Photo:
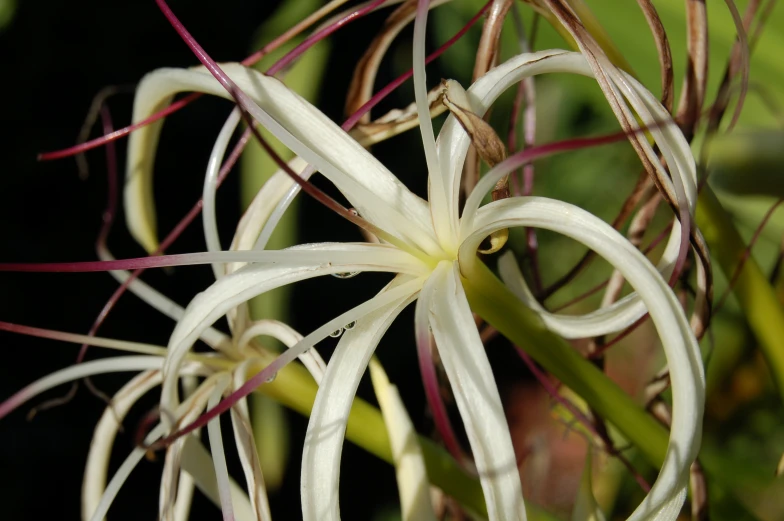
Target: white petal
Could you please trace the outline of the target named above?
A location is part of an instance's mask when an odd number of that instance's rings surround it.
[[[507,422],[492,370],[486,355],[461,283],[457,263],[442,261],[425,284],[420,297],[429,301],[431,325],[441,359],[449,379],[470,443],[483,490],[490,520],[527,520],[517,463]]]
[[[129,356],[125,357],[116,357],[85,362],[63,369],[42,378],[30,384],[0,404],[0,419],[21,405],[37,395],[61,384],[96,374],[119,372],[132,372],[150,370],[161,370],[164,361],[163,357],[153,356]]]
[[[254,117],[297,155],[314,166],[335,184],[362,216],[394,234],[424,248],[433,248],[434,242],[426,204],[411,192],[370,154],[322,113],[276,79],[240,65],[231,63],[220,65],[242,91],[239,95],[250,104],[248,109]],[[129,146],[125,200],[129,230],[148,250],[154,243],[155,216],[152,201],[151,178],[155,144],[160,130],[160,121],[132,134]],[[136,122],[168,105],[173,94],[183,91],[197,91],[231,99],[230,94],[202,67],[194,69],[160,69],[145,76],[137,91],[133,118]]]
[[[95,428],[87,459],[82,490],[82,518],[87,521],[96,509],[106,485],[106,476],[112,449],[120,425],[117,420],[122,421],[130,409],[138,399],[154,387],[160,384],[161,378],[160,371],[144,371],[125,385],[112,397],[111,406],[106,408]]]
[[[378,343],[392,322],[403,308],[411,302],[416,294],[416,289],[366,316],[352,329],[345,332],[329,362],[327,370],[317,395],[308,425],[302,460],[301,495],[304,521],[335,521],[340,519],[338,490],[341,453],[349,413],[359,382]],[[398,276],[379,296],[402,287],[410,287],[411,278]]]
[[[639,319],[645,311],[644,304],[635,294],[627,296],[611,305],[583,315],[568,315],[551,313],[542,307],[533,295],[525,280],[513,253],[509,252],[499,257],[499,274],[502,280],[509,288],[525,305],[538,313],[548,329],[567,339],[588,338],[614,333],[622,330],[629,326]]]
[[[262,186],[253,199],[240,221],[231,245],[232,250],[264,249],[282,214],[276,218],[274,214],[279,205],[288,195],[289,190],[297,184],[283,171],[279,170],[272,175]],[[288,162],[288,167],[296,173],[301,174],[308,164],[296,156]],[[235,271],[242,265],[231,265],[227,267],[227,272]],[[270,227],[269,233],[262,237],[261,235],[269,221]]]
[[[638,113],[644,124],[653,126],[650,131],[666,158],[675,184],[663,170],[652,147],[643,139],[641,144],[648,158],[656,167],[665,186],[681,204],[693,211],[696,199],[696,167],[688,144],[668,113],[653,95],[634,79],[622,72],[613,71],[611,77],[618,88]],[[524,78],[540,74],[565,72],[587,76],[594,76],[583,54],[556,50],[519,55],[496,67],[480,78],[469,88],[468,94],[475,112],[481,116],[507,88]],[[457,197],[460,184],[460,174],[470,141],[454,117],[450,116],[445,123],[439,136],[438,148],[447,187],[451,186],[453,197]],[[485,195],[499,179],[509,172],[502,173],[503,163],[482,178],[466,201],[460,225],[461,238],[465,238],[473,229],[474,213]],[[676,220],[660,263],[660,269],[667,277],[671,273],[681,247],[681,228]]]
[[[417,433],[395,386],[390,383],[381,365],[374,360],[370,360],[370,371],[375,393],[382,413],[390,440],[394,461],[401,504],[401,513],[402,521],[435,521],[436,518],[430,498],[430,486],[421,449],[417,439]]]
[[[216,505],[220,504],[219,494],[211,456],[195,436],[189,435],[186,439],[182,451],[182,469],[192,476],[199,490],[207,496]],[[230,480],[230,491],[236,519],[240,521],[253,521],[257,519],[249,500],[247,496],[235,481]]]
[[[214,252],[222,250],[218,231],[215,204],[215,199],[218,178],[225,153],[232,136],[241,118],[241,113],[239,109],[235,108],[225,122],[214,144],[211,152],[205,177],[202,195],[202,219],[207,251]],[[225,271],[222,265],[213,264],[213,269],[216,279],[223,275]]]
[[[283,255],[287,261],[277,265],[250,265],[217,281],[205,291],[196,296],[189,305],[182,319],[177,325],[170,338],[167,358],[164,367],[164,377],[161,404],[165,409],[174,409],[177,404],[177,383],[179,367],[195,341],[203,331],[230,310],[254,297],[277,287],[318,276],[344,272],[365,271],[418,272],[422,270],[421,264],[409,255],[394,248],[381,245],[323,244],[304,246],[277,251],[252,252],[265,257]],[[296,357],[299,353],[285,352],[281,358]],[[350,318],[337,326],[341,327],[355,318]],[[338,319],[351,315],[343,314]]]
[[[140,279],[137,278],[128,284],[128,290],[153,308],[175,321],[181,319],[184,312],[184,308]],[[214,349],[218,349],[229,344],[229,338],[221,332],[213,328],[208,328],[202,333],[201,340]],[[111,270],[109,274],[122,285],[131,277],[130,272],[125,270]],[[104,247],[98,247],[99,258],[103,261],[115,260],[110,251]]]
[[[426,28],[429,5],[429,0],[418,0],[414,25],[413,50],[413,79],[416,105],[428,172],[428,195],[433,225],[440,242],[448,250],[454,250],[457,244],[457,216],[456,199],[451,199],[442,181],[441,168],[437,153],[428,97],[428,90],[426,80],[425,58]]]
[[[237,445],[241,464],[244,472],[252,508],[256,514],[258,521],[270,521],[271,517],[263,474],[260,464],[246,399],[241,399],[231,410],[231,417],[235,441]],[[240,388],[247,378],[247,368],[253,361],[252,359],[240,364],[234,375],[234,389]]]
[[[257,336],[270,336],[280,341],[289,348],[293,347],[303,340],[303,336],[285,323],[275,320],[264,319],[253,322],[243,333],[237,343],[238,348],[241,352],[253,338]],[[321,380],[326,369],[326,364],[315,348],[311,348],[309,351],[299,356],[300,360],[313,377],[317,384],[320,384]]]
[[[461,264],[475,262],[475,252],[484,237],[496,230],[515,226],[538,227],[557,232],[581,242],[602,256],[624,275],[645,304],[656,327],[664,349],[671,375],[673,400],[673,419],[667,453],[658,477],[649,494],[629,519],[636,520],[645,519],[662,509],[656,520],[674,520],[685,496],[689,467],[696,457],[700,443],[705,387],[703,368],[699,348],[679,303],[666,282],[644,255],[608,224],[588,212],[567,203],[535,197],[509,199],[489,204],[478,213],[474,233],[465,240],[460,251]]]
[[[146,449],[142,447],[138,447],[133,450],[115,473],[104,491],[95,509],[91,514],[90,521],[99,521],[103,519],[120,489],[136,466],[144,456]],[[199,414],[203,408],[215,377],[207,379],[204,384],[179,407],[174,413],[174,417],[178,418],[182,417],[185,421]],[[166,431],[164,423],[159,423],[144,439],[144,444],[151,444],[160,438]],[[178,440],[175,444],[181,445],[184,441]]]
[[[215,471],[220,503],[224,521],[232,521],[234,517],[231,493],[230,488],[230,479],[226,462],[220,423],[221,418],[218,416],[208,422],[207,426],[209,443]],[[223,392],[230,382],[228,375],[224,377],[218,380],[209,398],[207,405],[208,410],[214,408],[221,400]]]

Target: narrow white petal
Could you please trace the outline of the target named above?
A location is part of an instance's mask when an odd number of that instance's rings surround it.
[[[495,230],[517,226],[538,227],[557,232],[581,242],[604,258],[623,274],[643,301],[657,329],[670,370],[673,400],[673,417],[668,448],[660,473],[649,494],[629,519],[636,520],[646,519],[658,512],[656,520],[674,520],[685,496],[689,467],[696,457],[699,448],[705,389],[704,374],[699,348],[679,303],[664,279],[644,255],[608,224],[588,212],[567,203],[536,197],[503,200],[489,204],[478,213],[474,232],[461,244],[460,263],[474,263],[476,249],[484,238]]]
[[[190,435],[186,437],[182,452],[182,469],[192,477],[200,491],[216,505],[220,505],[220,498],[212,459],[209,453],[195,436]],[[257,519],[247,495],[235,481],[231,479],[230,484],[231,499],[234,506],[234,513],[238,521],[253,521]]]
[[[271,516],[265,483],[259,459],[246,399],[241,399],[231,410],[231,417],[235,441],[237,445],[241,464],[244,472],[251,505],[258,521],[271,521]],[[253,361],[252,359],[242,363],[235,371],[233,384],[235,389],[241,387],[246,380],[248,367]]]
[[[666,158],[674,184],[664,172],[652,148],[645,140],[641,143],[647,156],[660,172],[660,178],[679,203],[693,211],[696,198],[696,167],[688,144],[668,113],[653,95],[634,79],[622,72],[614,71],[611,75],[616,87],[627,99],[640,116],[644,124],[653,126],[650,131]],[[476,113],[482,115],[507,88],[524,78],[540,74],[565,72],[587,76],[594,76],[583,54],[556,50],[519,55],[498,66],[477,80],[468,91],[469,98]],[[463,163],[470,140],[454,117],[450,115],[439,135],[438,148],[447,187],[451,186],[453,197],[457,197]],[[499,178],[505,176],[501,164],[481,179],[466,201],[460,225],[460,237],[465,238],[473,229],[472,223],[482,199]],[[667,276],[671,273],[681,245],[681,229],[676,219],[660,263],[660,271]],[[634,120],[630,114],[629,121]]]
[[[232,521],[234,517],[231,493],[230,488],[230,479],[226,462],[221,430],[220,419],[219,415],[207,423],[208,438],[210,445],[210,449],[214,466],[219,494],[219,499],[224,521]],[[207,405],[208,409],[214,408],[221,400],[224,391],[230,382],[230,378],[227,375],[218,381],[209,398]]]
[[[297,155],[314,166],[337,186],[362,216],[396,235],[422,247],[432,248],[434,244],[426,204],[409,190],[368,152],[317,109],[291,91],[280,81],[238,64],[220,65],[243,92],[238,94],[249,104],[248,109],[254,117]],[[129,145],[125,205],[134,211],[127,211],[129,230],[146,247],[154,243],[155,216],[152,201],[151,179],[155,145],[160,129],[160,122],[133,133]],[[232,96],[202,67],[192,69],[159,69],[147,75],[140,84],[135,101],[134,121],[138,121],[168,105],[173,94],[183,91],[197,91],[227,98]]]
[[[252,323],[243,333],[237,343],[238,348],[241,352],[253,338],[257,336],[270,336],[280,341],[289,348],[293,347],[303,340],[303,336],[285,323],[275,320],[264,319]],[[320,383],[326,368],[326,364],[315,348],[313,348],[299,356],[299,359],[308,370],[318,385]]]
[[[289,196],[290,190],[298,185],[283,171],[279,170],[272,175],[262,186],[253,199],[239,222],[231,247],[232,250],[265,249],[269,239],[289,204],[282,204]],[[307,163],[296,156],[287,163],[288,167],[300,176],[307,167]],[[242,265],[231,265],[226,268],[228,272],[236,271]]]
[[[418,0],[414,26],[413,49],[413,77],[416,106],[419,119],[419,123],[428,171],[428,196],[434,228],[441,244],[450,249],[456,247],[456,227],[457,216],[455,203],[449,199],[442,180],[441,169],[436,148],[435,139],[430,111],[426,78],[425,58],[426,32],[429,4],[429,0]]]
[[[161,404],[165,409],[173,409],[177,403],[177,383],[179,367],[195,341],[205,329],[232,309],[252,298],[277,287],[318,276],[344,272],[363,271],[420,272],[422,268],[420,263],[407,254],[397,249],[380,245],[323,244],[319,245],[310,245],[278,251],[254,252],[265,256],[282,254],[288,261],[279,265],[250,265],[217,281],[205,291],[195,297],[173,332],[169,342],[168,356],[164,365],[164,377]],[[314,338],[321,333],[325,327],[330,327],[331,322],[308,336]],[[282,358],[296,357],[299,353],[283,353]],[[339,316],[335,321],[352,316],[350,311]],[[336,327],[341,327],[357,318],[349,318]],[[355,308],[354,313],[361,313],[360,308]],[[325,337],[332,331],[326,331]]]
[[[136,466],[144,456],[146,449],[137,447],[133,450],[115,473],[103,493],[94,511],[90,515],[90,521],[100,521],[105,517],[117,494]],[[209,378],[202,387],[185,401],[174,413],[175,418],[184,417],[186,421],[203,410],[211,386]],[[160,422],[144,439],[144,444],[152,444],[166,433],[166,426]],[[183,442],[178,440],[177,445]]]
[[[181,319],[184,313],[184,308],[137,277],[127,286],[129,291],[149,305],[171,319],[177,321]],[[218,349],[229,344],[229,338],[221,332],[213,328],[208,328],[202,333],[201,340],[214,349]],[[131,276],[130,272],[123,270],[111,270],[110,275],[121,284],[125,283]],[[103,261],[116,260],[107,248],[98,248],[99,258]]]
[[[161,405],[166,409],[174,409],[177,404],[177,382],[179,368],[193,344],[203,331],[232,309],[265,292],[287,284],[323,275],[356,271],[420,272],[422,268],[420,263],[409,255],[394,248],[376,244],[337,244],[304,245],[300,247],[277,251],[253,252],[266,258],[282,256],[287,260],[279,265],[250,265],[222,278],[192,300],[169,340],[168,354],[163,370],[163,389],[161,395]],[[341,327],[357,318],[350,318],[337,326]],[[300,354],[284,353],[283,358]],[[352,315],[345,313],[335,320]],[[318,334],[332,322],[317,330]]]
[[[340,519],[339,508],[339,478],[342,447],[350,409],[360,380],[376,347],[389,326],[403,308],[415,298],[416,289],[367,315],[352,329],[345,332],[329,362],[325,376],[319,389],[309,421],[302,458],[301,495],[304,521],[335,521]],[[379,296],[403,287],[410,287],[410,278],[398,276]]]
[[[533,295],[525,280],[513,253],[509,252],[499,257],[499,274],[502,280],[509,288],[525,305],[538,313],[548,329],[567,339],[588,338],[614,333],[622,330],[629,326],[639,319],[645,311],[644,304],[635,294],[627,296],[611,305],[583,315],[568,315],[551,313],[542,307]]]
[[[87,521],[97,508],[106,485],[106,479],[112,448],[120,425],[117,420],[122,421],[130,409],[139,398],[161,382],[161,376],[160,371],[144,371],[125,385],[112,397],[111,406],[106,408],[95,428],[88,455],[82,489],[82,520]]]
[[[118,372],[132,372],[150,370],[161,370],[165,358],[157,356],[129,356],[125,357],[116,357],[85,362],[63,369],[42,378],[28,385],[0,404],[0,419],[10,412],[37,395],[61,384],[96,374]]]
[[[217,224],[215,202],[218,178],[225,153],[232,136],[241,118],[241,113],[239,109],[235,108],[225,122],[213,146],[210,156],[204,182],[202,196],[202,220],[207,250],[211,252],[221,251],[221,247]],[[225,271],[224,267],[213,263],[213,269],[216,279],[223,275]]]
[[[427,281],[422,291],[422,298],[430,301],[430,321],[439,354],[449,379],[469,440],[482,486],[490,520],[527,520],[517,463],[507,422],[492,370],[486,355],[461,283],[457,263],[442,261]]]
[[[380,406],[390,440],[394,461],[401,504],[401,513],[402,521],[435,521],[436,518],[430,498],[430,486],[421,449],[417,439],[417,433],[395,386],[390,383],[382,367],[378,362],[370,360],[370,371],[375,393]]]

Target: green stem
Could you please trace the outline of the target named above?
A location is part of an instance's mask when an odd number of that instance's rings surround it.
[[[737,299],[749,325],[757,340],[769,366],[779,395],[784,401],[784,313],[775,293],[754,257],[748,256],[737,278],[732,290]],[[729,280],[732,276],[746,253],[746,245],[716,196],[709,187],[705,186],[700,193],[695,218],[698,226],[711,250],[712,254]]]
[[[668,434],[665,428],[652,417],[627,394],[595,366],[584,358],[567,342],[547,329],[539,317],[531,310],[522,305],[515,295],[507,289],[483,263],[477,262],[477,267],[463,283],[472,309],[511,341],[522,348],[548,371],[576,393],[601,416],[610,422],[632,443],[640,450],[650,464],[658,468],[663,462],[668,443]]]

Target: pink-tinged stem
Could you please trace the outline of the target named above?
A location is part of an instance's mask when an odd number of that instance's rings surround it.
[[[432,338],[430,333],[425,327],[425,331],[418,331],[416,342],[420,370],[426,398],[432,412],[434,424],[442,439],[446,448],[456,461],[464,465],[470,461],[461,447],[453,428],[443,401],[432,355]]]
[[[387,0],[375,0],[364,7],[356,10],[328,26],[323,28],[312,35],[279,60],[268,70],[266,74],[273,76],[292,62],[317,42],[325,38],[344,26],[366,15],[374,10]]]
[[[54,160],[68,157],[83,153],[121,138],[137,130],[169,115],[179,110],[192,102],[202,96],[200,93],[193,93],[175,102],[166,108],[139,122],[92,140],[62,150],[42,153],[38,155],[37,160],[42,161]]]
[[[116,150],[113,142],[107,142],[106,147],[107,179],[107,202],[103,217],[103,223],[96,242],[96,250],[104,249],[116,215],[117,201],[117,178],[118,180]],[[111,299],[101,311],[88,332],[89,337],[95,336],[98,330],[115,303]],[[104,135],[109,134],[114,130],[110,113],[104,103],[100,110]],[[78,364],[85,358],[88,347],[86,343],[81,346],[77,359]]]
[[[121,297],[132,283],[146,270],[142,268],[133,271],[130,275],[115,291],[105,304],[92,326],[88,334],[91,337],[95,335],[100,327]],[[164,239],[152,256],[159,256],[166,250],[199,215],[204,204],[200,198],[184,218],[180,221]],[[246,128],[230,155],[222,166],[215,184],[219,187],[238,160],[251,135],[250,130]],[[80,352],[77,363],[84,358],[85,345]]]
[[[383,88],[364,104],[342,124],[342,128],[347,131],[354,127],[359,120],[383,99],[406,81],[413,76],[413,67]],[[426,66],[439,57],[465,34],[479,19],[489,8],[493,1],[490,0],[471,18],[467,24],[463,27],[451,38],[426,58],[425,62]]]
[[[628,336],[642,325],[649,317],[647,312],[630,326],[610,341],[598,347],[594,352],[589,355],[590,358],[599,358],[604,355],[605,352]]]
[[[214,253],[199,253],[183,254],[104,261],[65,262],[59,263],[0,263],[0,272],[25,272],[48,273],[78,273],[155,268],[178,266],[207,264],[216,262]],[[235,262],[227,257],[225,262]],[[248,262],[252,262],[252,258],[248,257]]]
[[[168,436],[152,444],[149,448],[155,450],[166,447],[181,437],[203,427],[213,419],[228,411],[241,400],[245,398],[262,385],[273,380],[279,371],[295,358],[291,349],[283,353],[266,367],[248,380],[240,387],[231,393],[213,408],[208,410],[193,422]]]
[[[570,401],[559,393],[557,388],[544,372],[542,371],[525,351],[517,346],[514,347],[523,361],[548,394],[556,401],[564,407],[573,415],[575,419],[585,427],[593,434],[603,441],[608,452],[612,455],[617,457],[632,474],[637,482],[645,493],[649,492],[651,487],[643,477],[619,451],[613,447],[612,441],[607,438],[606,434],[602,434],[590,418],[589,418]]]
[[[141,128],[180,110],[203,95],[200,93],[194,93],[187,96],[140,122],[78,145],[57,151],[41,153],[37,159],[43,161],[59,159],[83,153],[121,138]],[[312,36],[272,66],[268,74],[272,75],[282,67],[277,65],[283,60],[287,60],[283,67],[291,62],[320,40],[331,34],[348,23],[367,14],[364,7],[349,14],[318,32],[318,37]],[[313,23],[315,19],[306,24],[299,24],[283,34],[241,62],[245,66],[253,65],[269,53],[273,51]],[[290,56],[294,51],[298,51],[296,56]],[[275,72],[271,72],[274,68],[278,68]]]
[[[714,314],[718,312],[723,306],[725,302],[735,285],[746,262],[751,255],[751,251],[761,234],[761,233],[778,207],[784,202],[784,199],[778,199],[766,213],[761,222],[755,231],[750,241],[746,247],[730,279],[729,284],[713,309]]]

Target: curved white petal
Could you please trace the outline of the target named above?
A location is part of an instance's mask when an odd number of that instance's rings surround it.
[[[265,249],[270,237],[276,226],[270,226],[269,233],[262,235],[268,223],[276,225],[282,215],[276,217],[275,212],[280,204],[296,184],[283,170],[278,170],[265,182],[256,194],[239,222],[231,247],[232,250]],[[288,167],[296,173],[301,175],[308,165],[300,157],[295,157],[287,163]],[[236,271],[241,265],[227,266],[227,272]]]
[[[88,455],[82,489],[82,520],[88,521],[98,505],[106,485],[106,479],[112,447],[120,425],[117,421],[122,421],[130,409],[139,398],[161,382],[161,375],[159,371],[151,370],[139,374],[126,384],[112,397],[111,406],[106,408],[95,428]]]
[[[234,519],[233,506],[229,475],[224,451],[220,421],[220,416],[217,416],[207,423],[208,436],[213,463],[215,471],[220,503],[224,521],[231,521]],[[232,379],[227,375],[223,375],[216,383],[214,388],[211,393],[207,403],[207,408],[212,409],[220,402],[224,391]]]
[[[436,248],[426,204],[409,190],[368,152],[317,109],[289,89],[278,80],[238,64],[228,63],[220,66],[242,91],[238,95],[249,104],[248,110],[258,121],[298,156],[314,166],[335,184],[362,216],[393,234],[425,249]],[[155,214],[152,202],[152,171],[155,147],[162,124],[158,122],[132,134],[129,145],[125,201],[129,229],[136,239],[148,249],[155,247]],[[145,76],[137,89],[133,121],[137,122],[167,106],[175,93],[185,91],[201,92],[231,99],[230,95],[208,71],[200,67],[193,69],[159,69]]]
[[[457,216],[456,199],[448,198],[448,193],[442,181],[441,168],[436,147],[427,89],[425,60],[426,28],[430,0],[418,0],[414,24],[413,51],[413,75],[415,100],[428,172],[428,198],[433,226],[441,245],[449,251],[456,249],[457,237]]]
[[[605,307],[584,315],[568,315],[551,313],[542,307],[531,292],[512,252],[508,252],[499,258],[499,276],[509,288],[525,305],[538,313],[548,329],[567,339],[587,338],[600,336],[620,331],[632,324],[641,317],[645,310],[643,302],[636,295],[629,295],[615,302],[613,306]]]
[[[100,521],[105,517],[117,494],[136,466],[140,462],[147,450],[143,447],[136,447],[129,455],[116,471],[103,493],[90,518],[91,521]],[[212,389],[216,376],[206,379],[202,386],[173,412],[173,416],[187,422],[199,415],[204,407],[209,393]],[[156,441],[166,432],[164,423],[159,423],[144,439],[144,444],[150,444]],[[179,458],[179,450],[170,450],[176,445],[182,446],[186,440],[178,440],[167,452],[167,464],[170,457]]]
[[[421,273],[422,267],[421,263],[409,255],[395,248],[373,244],[337,244],[306,245],[279,251],[254,252],[264,256],[285,254],[288,260],[277,265],[250,265],[220,279],[193,299],[173,332],[169,342],[168,353],[163,369],[164,375],[161,404],[166,409],[174,409],[178,403],[177,394],[178,369],[193,344],[204,330],[232,309],[252,298],[277,287],[318,276],[344,272],[363,271],[380,271]],[[283,353],[282,358],[296,357],[299,353],[289,352]],[[336,327],[341,327],[354,319],[349,319]]]
[[[161,370],[165,358],[157,356],[128,356],[126,357],[116,357],[85,362],[63,369],[42,378],[28,385],[0,404],[0,419],[35,396],[52,388],[65,383],[96,374],[118,372],[130,372],[150,370]]]
[[[225,122],[213,146],[210,156],[204,182],[202,196],[202,221],[207,251],[213,252],[221,251],[220,241],[216,216],[215,199],[219,174],[225,153],[232,136],[241,119],[241,113],[239,109],[235,108]],[[213,271],[216,279],[221,277],[225,271],[222,265],[213,264]]]
[[[415,298],[416,289],[366,316],[352,329],[345,332],[329,362],[327,370],[317,395],[308,425],[302,460],[301,495],[304,521],[335,521],[340,519],[338,487],[342,447],[350,409],[360,380],[378,343],[399,312]],[[397,288],[406,287],[410,282],[410,278],[398,276],[379,296]]]
[[[440,357],[449,379],[471,447],[482,486],[490,520],[495,521],[527,520],[517,463],[506,418],[493,373],[486,355],[459,277],[459,268],[457,262],[442,261],[423,287],[420,298],[427,302],[426,306],[430,309],[430,322]]]
[[[199,490],[215,504],[220,505],[219,493],[211,455],[194,435],[188,435],[186,439],[182,451],[182,469],[192,476]],[[253,521],[257,519],[247,495],[235,481],[231,479],[230,484],[231,499],[234,506],[234,513],[238,521]]]
[[[611,76],[619,89],[638,113],[643,123],[651,126],[649,131],[665,155],[675,185],[662,168],[651,145],[643,140],[641,144],[645,153],[660,173],[659,177],[668,191],[675,195],[675,199],[693,211],[696,199],[696,167],[688,144],[668,113],[653,95],[638,82],[624,73],[616,71]],[[550,50],[519,55],[496,67],[480,78],[467,90],[474,112],[481,116],[507,88],[524,78],[547,73],[565,72],[587,76],[594,76],[583,54],[556,50]],[[445,184],[455,200],[459,197],[460,175],[470,140],[454,116],[449,116],[439,135],[438,148]],[[466,201],[460,225],[460,235],[463,239],[471,232],[475,212],[486,193],[490,190],[497,180],[504,176],[501,172],[505,165],[502,163],[482,178]],[[667,277],[671,273],[681,247],[681,228],[676,220],[660,263],[660,269]]]
[[[184,312],[184,308],[137,277],[127,285],[128,290],[156,310],[175,321],[180,319]],[[209,328],[201,335],[201,340],[214,349],[218,349],[229,344],[229,338],[223,333],[213,328]],[[110,270],[110,275],[122,285],[131,277],[131,272],[124,270]],[[103,261],[111,261],[116,259],[106,247],[98,247],[99,258]]]
[[[289,348],[293,347],[303,340],[303,336],[285,323],[275,320],[263,319],[254,322],[248,327],[244,331],[237,343],[238,349],[242,352],[251,340],[257,336],[270,336],[280,341]],[[321,384],[320,383],[326,370],[326,364],[318,352],[315,347],[299,356],[300,360],[313,377],[317,384]]]
[[[392,385],[380,364],[374,360],[370,360],[370,371],[374,389],[385,423],[390,440],[396,472],[401,508],[401,521],[435,521],[436,518],[430,497],[430,486],[420,445],[417,439],[417,433],[401,399],[396,386]]]
[[[231,419],[236,443],[241,464],[245,475],[246,483],[252,507],[256,515],[258,521],[271,521],[271,516],[265,483],[256,446],[246,399],[241,399],[231,410]],[[253,361],[252,359],[242,363],[235,371],[233,383],[235,389],[240,388],[247,378],[247,368]]]
[[[517,226],[538,227],[557,232],[581,242],[598,253],[620,271],[636,291],[646,306],[660,337],[671,375],[673,399],[673,415],[668,448],[660,473],[649,494],[629,519],[636,520],[652,518],[658,520],[674,520],[685,496],[689,467],[696,457],[699,448],[705,389],[704,373],[699,348],[678,301],[664,279],[644,255],[608,224],[578,207],[562,202],[536,197],[527,197],[499,201],[489,204],[478,213],[474,231],[461,246],[460,255],[461,263],[474,263],[475,253],[482,240],[495,230]]]

